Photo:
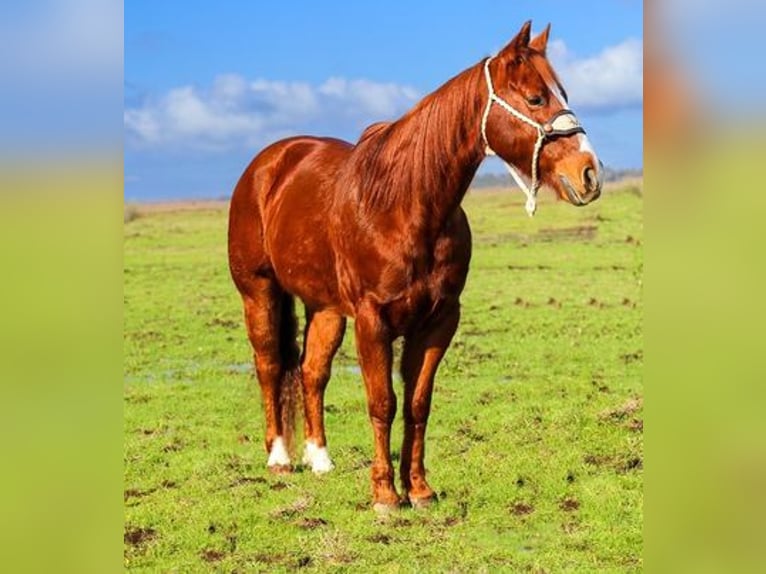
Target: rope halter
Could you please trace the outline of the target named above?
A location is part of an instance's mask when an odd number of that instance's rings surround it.
[[[488,91],[488,100],[482,117],[481,130],[486,155],[497,155],[490,145],[487,137],[486,128],[489,115],[492,104],[496,103],[507,112],[519,120],[535,128],[538,134],[533,153],[531,170],[532,178],[531,185],[528,187],[517,168],[505,162],[504,163],[510,174],[527,197],[525,208],[529,216],[533,216],[536,210],[536,197],[540,184],[538,177],[538,167],[540,151],[546,139],[586,132],[575,115],[571,110],[565,108],[557,112],[545,123],[541,124],[517,110],[497,94],[494,90],[489,68],[492,57],[486,59],[484,66],[484,74]]]

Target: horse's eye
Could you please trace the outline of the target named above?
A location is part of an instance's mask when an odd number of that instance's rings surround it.
[[[538,107],[542,106],[545,102],[544,98],[542,96],[538,95],[534,95],[527,98],[527,102],[530,106],[534,107]]]

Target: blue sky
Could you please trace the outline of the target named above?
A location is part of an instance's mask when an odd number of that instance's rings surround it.
[[[124,125],[125,131],[125,197],[129,200],[228,196],[247,163],[265,145],[281,137],[301,133],[333,136],[354,140],[368,123],[398,117],[420,98],[457,73],[502,47],[529,18],[536,33],[550,21],[553,25],[549,54],[569,93],[571,105],[580,116],[603,162],[614,167],[642,167],[643,3],[636,0],[620,0],[585,3],[554,1],[520,2],[481,0],[466,2],[435,1],[337,2],[181,2],[132,0],[125,3]],[[500,169],[497,160],[487,160],[483,169]]]

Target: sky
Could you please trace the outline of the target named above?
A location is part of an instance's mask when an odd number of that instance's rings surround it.
[[[581,3],[546,0],[519,2],[488,0],[455,1],[315,2],[182,2],[132,0],[124,6],[124,172],[126,201],[228,197],[247,164],[264,146],[283,137],[299,134],[332,136],[354,141],[368,123],[399,117],[417,101],[456,74],[503,47],[529,18],[533,21],[533,34],[552,23],[549,58],[561,77],[573,109],[578,113],[601,160],[612,168],[642,168],[643,36],[643,3],[635,0],[609,0]],[[498,172],[503,168],[498,159],[487,159],[481,170]]]

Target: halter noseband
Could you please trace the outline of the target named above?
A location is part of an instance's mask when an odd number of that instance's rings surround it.
[[[542,124],[518,111],[507,102],[495,93],[489,69],[492,57],[488,57],[484,65],[484,73],[488,91],[488,101],[482,117],[481,128],[482,137],[485,144],[485,154],[490,155],[497,155],[491,147],[486,134],[486,127],[489,114],[493,101],[514,117],[536,129],[538,134],[534,149],[532,160],[532,181],[531,186],[527,186],[517,168],[505,162],[506,167],[527,198],[525,209],[530,216],[534,215],[536,208],[536,196],[540,183],[538,179],[538,163],[540,151],[546,139],[586,132],[573,112],[568,109],[563,109],[554,114],[549,120]]]

